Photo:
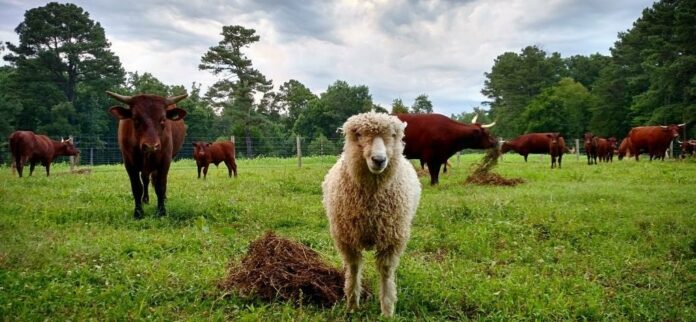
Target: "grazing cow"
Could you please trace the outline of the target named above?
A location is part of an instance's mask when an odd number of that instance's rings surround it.
[[[501,147],[501,153],[503,154],[511,150],[516,152],[523,156],[526,163],[529,154],[551,154],[552,158],[552,168],[555,166],[556,158],[558,158],[559,168],[561,167],[562,154],[566,151],[565,142],[562,136],[558,133],[530,133],[519,136],[513,140],[504,142]]]
[[[127,104],[129,108],[118,106],[111,107],[109,111],[115,118],[119,119],[118,140],[125,167],[129,177],[135,205],[133,214],[137,220],[143,217],[142,202],[149,202],[146,191],[147,185],[151,178],[158,199],[157,213],[160,217],[166,215],[165,204],[168,172],[175,151],[180,150],[185,134],[185,127],[182,120],[187,114],[185,110],[170,106],[187,97],[187,94],[165,98],[155,95],[142,94],[134,96],[126,96],[106,91],[108,95],[121,102]]]
[[[613,156],[616,143],[616,138],[612,137],[607,139],[598,137],[595,137],[596,154],[601,162],[613,162]]]
[[[475,123],[476,119],[472,120],[472,124],[466,124],[455,121],[441,114],[396,114],[400,120],[407,123],[404,140],[405,144],[404,155],[409,159],[418,159],[427,165],[431,179],[431,186],[439,183],[439,174],[441,166],[456,152],[466,148],[479,149],[491,148],[497,146],[497,140],[489,134],[487,128],[492,127],[495,123],[484,125]]]
[[[678,142],[680,145],[681,149],[680,154],[680,158],[683,159],[690,155],[696,155],[696,139],[691,139],[683,142],[679,141]]]
[[[597,164],[597,149],[595,137],[592,133],[588,132],[584,134],[584,148],[587,156],[588,164],[589,165],[593,164]]]
[[[224,162],[228,169],[228,176],[231,177],[233,171],[236,178],[237,176],[237,167],[235,159],[235,147],[234,143],[227,141],[222,142],[209,143],[205,142],[193,142],[194,150],[194,159],[196,160],[197,166],[198,177],[200,180],[201,173],[201,169],[203,169],[204,179],[206,178],[209,165],[211,162],[217,166],[222,162]]]
[[[631,129],[628,136],[630,137],[632,147],[631,154],[635,156],[637,162],[639,159],[639,155],[642,151],[646,151],[649,155],[651,160],[659,158],[663,159],[671,141],[679,137],[679,129],[686,124],[678,124],[680,125],[658,126],[649,126],[635,127]]]
[[[46,175],[50,176],[50,166],[53,160],[59,156],[76,156],[81,152],[73,146],[72,140],[64,140],[58,141],[52,140],[44,135],[38,135],[31,131],[14,131],[9,138],[9,142],[13,163],[17,170],[19,177],[23,177],[23,167],[25,163],[30,163],[30,176],[32,175],[36,164],[41,163],[46,169]]]
[[[625,137],[622,141],[619,147],[618,152],[618,159],[621,160],[626,156],[631,157],[632,143],[631,145],[630,137]]]

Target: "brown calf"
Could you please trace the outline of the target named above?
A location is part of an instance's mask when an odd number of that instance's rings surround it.
[[[237,177],[237,167],[235,159],[235,145],[231,142],[227,141],[225,142],[217,142],[213,143],[201,142],[193,142],[194,150],[194,159],[196,160],[198,176],[199,179],[201,175],[201,169],[203,169],[204,180],[206,178],[209,165],[211,163],[215,164],[217,168],[220,162],[224,162],[228,169],[228,176],[231,177],[233,172],[235,177]]]

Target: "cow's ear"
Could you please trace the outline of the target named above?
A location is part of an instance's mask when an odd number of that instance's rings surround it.
[[[211,143],[206,143],[206,147],[210,147],[211,145]]]
[[[109,109],[109,113],[113,116],[117,118],[122,120],[125,119],[130,119],[132,116],[132,111],[129,109],[119,106],[114,106],[110,108]]]
[[[166,111],[166,115],[167,119],[174,121],[180,120],[184,118],[187,114],[188,113],[184,110],[180,108],[174,108]]]

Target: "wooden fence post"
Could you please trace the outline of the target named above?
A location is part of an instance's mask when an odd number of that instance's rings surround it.
[[[580,141],[579,139],[575,139],[575,146],[576,152],[575,150],[576,158],[579,162],[580,155],[579,150],[579,141]]]
[[[235,137],[233,134],[230,139],[234,146],[235,145],[236,147]]]
[[[302,157],[301,146],[301,138],[298,134],[296,137],[297,159],[298,157],[298,168],[301,168],[302,164],[301,157]]]
[[[90,151],[90,166],[93,166],[93,150],[94,150],[91,146]]]
[[[669,154],[668,158],[674,158],[674,141],[670,141]]]
[[[71,173],[74,172],[75,165],[76,161],[76,159],[74,156],[70,156],[69,159],[70,167],[70,171]],[[69,141],[73,144],[74,144],[73,137],[74,136],[70,135],[68,141]]]

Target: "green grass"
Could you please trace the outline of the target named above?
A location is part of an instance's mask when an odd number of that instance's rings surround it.
[[[396,320],[451,320],[476,319],[509,320],[691,320],[696,319],[696,161],[635,162],[631,160],[591,166],[566,155],[563,170],[549,170],[549,157],[532,156],[526,165],[520,156],[507,155],[496,170],[503,175],[526,179],[526,183],[516,187],[492,187],[463,185],[469,166],[483,155],[465,155],[440,179],[441,185],[431,188],[428,177],[421,177],[423,195],[414,221],[412,237],[397,273],[398,298]],[[193,161],[181,161],[173,164],[169,179],[168,217],[156,219],[154,205],[145,206],[146,219],[133,221],[131,194],[125,170],[120,166],[95,166],[89,175],[67,174],[66,165],[55,165],[48,179],[40,167],[33,177],[19,179],[6,168],[0,169],[0,317],[4,320],[198,320],[373,320],[379,317],[378,299],[372,297],[353,315],[346,314],[343,302],[330,309],[277,302],[269,303],[225,294],[215,286],[224,277],[228,262],[242,258],[250,242],[268,229],[311,246],[338,267],[340,259],[332,245],[321,201],[320,182],[336,158],[305,158],[299,170],[295,159],[269,159],[239,160],[239,178],[228,179],[224,167],[210,169],[207,180],[197,180]],[[365,277],[375,290],[378,286],[372,253],[367,258]]]

